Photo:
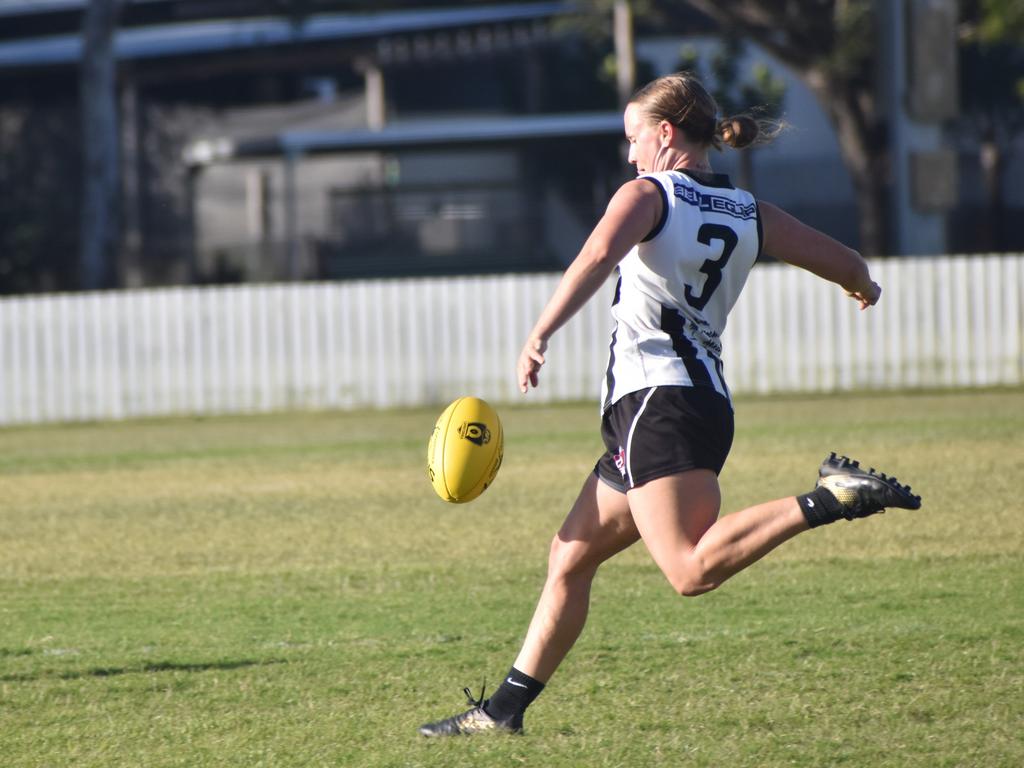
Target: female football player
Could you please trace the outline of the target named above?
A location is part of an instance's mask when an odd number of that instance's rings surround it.
[[[470,710],[419,728],[426,736],[522,731],[524,712],[547,683],[580,634],[587,617],[591,584],[601,563],[641,539],[673,588],[682,596],[705,594],[798,533],[838,520],[865,517],[888,507],[919,508],[921,499],[892,479],[833,453],[820,467],[818,485],[810,492],[764,503],[718,518],[721,497],[718,478],[733,440],[733,411],[721,361],[721,334],[750,270],[761,252],[837,283],[863,310],[876,304],[881,293],[861,255],[732,184],[726,176],[712,173],[709,150],[746,147],[773,128],[746,115],[719,120],[715,101],[693,75],[682,73],[661,77],[641,89],[624,110],[630,162],[639,174],[618,190],[537,321],[517,361],[518,382],[523,393],[537,386],[549,338],[602,287],[617,266],[619,274],[611,310],[614,323],[603,389],[602,434],[606,449],[551,544],[547,579],[521,649],[506,679],[490,699],[470,700]]]

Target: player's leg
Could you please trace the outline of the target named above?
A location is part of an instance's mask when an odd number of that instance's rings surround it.
[[[633,521],[625,494],[600,481],[596,474],[591,474],[572,509],[551,544],[546,582],[522,647],[513,667],[544,683],[548,681],[579,636],[587,617],[591,585],[599,564],[639,540],[639,533]]]
[[[489,701],[475,700],[467,694],[471,709],[449,718],[422,726],[419,733],[428,736],[447,736],[492,731],[521,732],[523,714],[579,637],[587,617],[591,585],[599,564],[637,541],[640,535],[632,521],[625,493],[614,489],[591,473],[585,482],[577,499],[551,544],[547,578],[520,652],[508,676]]]
[[[713,589],[787,540],[809,527],[795,498],[791,497],[754,506],[718,519],[720,492],[716,473],[706,469],[696,469],[653,480],[630,490],[628,496],[635,522],[652,557],[677,592],[684,595],[696,595]]]
[[[687,387],[657,387],[624,397],[612,416],[622,423],[616,425],[624,479],[633,520],[656,562],[680,594],[694,595],[709,591],[795,535],[817,525],[873,514],[886,507],[918,508],[921,500],[893,479],[872,470],[866,471],[844,457],[829,456],[819,471],[819,486],[809,493],[767,502],[718,518],[721,497],[717,477],[731,446],[734,418],[728,401],[712,391]]]
[[[709,591],[799,533],[822,524],[868,516],[889,507],[918,509],[921,499],[894,479],[873,470],[864,470],[854,461],[833,454],[821,465],[818,487],[798,497],[792,496],[761,504],[716,519],[720,498],[717,476],[707,469],[691,470],[652,480],[629,491],[628,496],[633,518],[652,556],[675,589],[682,595],[697,595]]]

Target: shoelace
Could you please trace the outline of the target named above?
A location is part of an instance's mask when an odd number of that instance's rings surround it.
[[[470,687],[464,687],[463,691],[467,698],[467,703],[475,707],[482,707],[485,700],[484,698],[486,687],[486,680],[482,681],[480,697],[478,699],[474,699]]]

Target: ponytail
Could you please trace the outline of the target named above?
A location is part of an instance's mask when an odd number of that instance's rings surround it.
[[[741,149],[754,144],[764,144],[773,140],[787,126],[781,121],[755,118],[746,113],[726,118],[718,122],[713,143],[718,149],[722,143],[734,149]]]

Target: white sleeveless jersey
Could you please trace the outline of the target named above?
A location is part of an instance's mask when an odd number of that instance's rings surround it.
[[[652,233],[621,260],[612,311],[615,324],[611,337],[609,360],[603,389],[602,410],[630,392],[661,385],[708,387],[729,398],[721,361],[721,338],[726,320],[761,249],[761,224],[756,201],[750,193],[733,187],[726,176],[666,171],[641,176],[658,186],[663,195],[663,217]]]

